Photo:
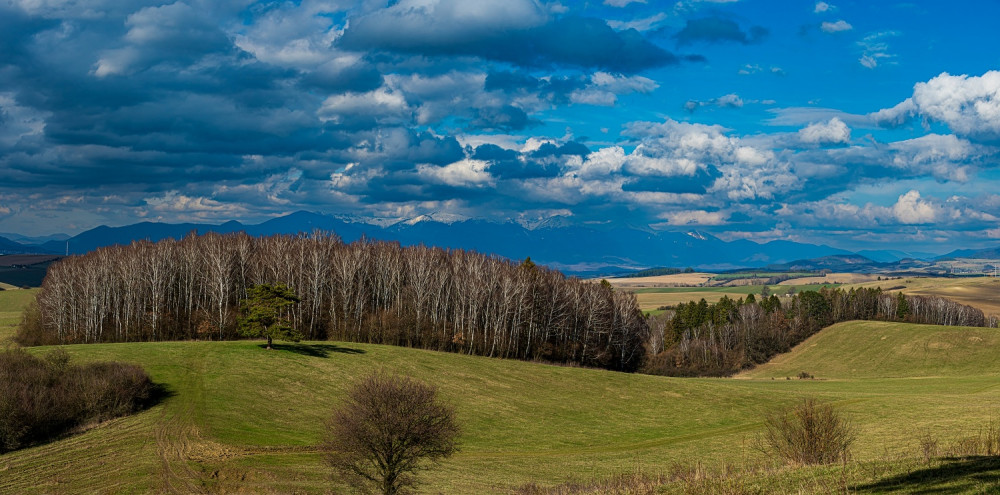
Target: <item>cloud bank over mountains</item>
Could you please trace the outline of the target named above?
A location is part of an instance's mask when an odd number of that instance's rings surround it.
[[[260,220],[302,209],[382,219],[402,219],[428,214],[532,224],[555,216],[580,225],[620,224],[655,229],[704,228],[725,239],[794,240],[852,247],[870,241],[929,246],[946,242],[989,243],[1000,213],[996,167],[1000,134],[1000,71],[965,74],[941,70],[865,96],[865,102],[837,105],[852,98],[824,78],[904,77],[879,74],[916,62],[891,52],[905,43],[907,30],[874,25],[870,13],[817,1],[782,19],[756,15],[752,2],[680,2],[666,8],[653,2],[606,2],[602,5],[534,0],[451,0],[251,2],[182,0],[174,2],[14,1],[0,7],[0,228],[30,234],[80,231],[102,223],[120,225],[146,219],[168,221]],[[788,46],[838,54],[822,64],[801,60]],[[858,62],[859,53],[880,61],[876,68]]]

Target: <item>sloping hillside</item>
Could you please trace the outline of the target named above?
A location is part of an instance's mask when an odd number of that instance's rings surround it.
[[[780,355],[768,363],[740,375],[745,378],[795,377],[803,371],[821,379],[895,378],[984,376],[1000,374],[1000,329],[905,324],[884,322],[852,321],[834,325],[821,331],[794,348],[791,352]]]
[[[317,447],[322,425],[352,380],[380,368],[438,385],[444,398],[455,405],[463,429],[460,453],[424,475],[424,493],[509,493],[512,488],[532,481],[542,486],[636,472],[667,473],[675,463],[740,463],[757,459],[748,444],[761,427],[762,413],[774,407],[791,405],[808,396],[835,403],[860,429],[854,458],[864,462],[882,458],[889,451],[912,456],[918,447],[913,431],[931,432],[944,443],[978,432],[995,414],[1000,398],[1000,379],[985,348],[995,344],[989,329],[950,329],[957,336],[982,338],[981,346],[948,341],[951,367],[922,380],[886,378],[880,376],[918,376],[914,349],[871,370],[861,364],[898,347],[905,350],[914,333],[934,352],[939,346],[927,336],[950,330],[939,327],[854,323],[836,327],[818,337],[844,333],[851,337],[828,353],[815,355],[809,373],[849,379],[785,380],[679,379],[477,357],[386,346],[312,341],[267,351],[257,342],[177,342],[79,345],[64,347],[78,361],[115,360],[139,363],[171,393],[161,404],[139,414],[110,421],[68,438],[0,456],[0,493],[326,493],[343,488],[332,482]],[[834,367],[845,356],[874,347],[868,333],[884,345],[857,359],[854,378]],[[0,291],[0,309],[18,309],[29,292]],[[777,363],[758,369],[758,376],[768,375],[784,376]]]
[[[636,468],[657,469],[670,460],[740,455],[728,448],[757,427],[757,411],[775,397],[733,380],[685,380],[476,357],[384,346],[321,342],[264,350],[257,341],[80,345],[65,347],[78,360],[123,360],[143,364],[155,381],[165,384],[173,395],[149,411],[111,422],[65,440],[0,456],[0,493],[85,492],[103,487],[110,478],[114,490],[127,492],[165,489],[187,494],[198,490],[225,491],[322,493],[330,487],[317,447],[322,424],[352,379],[382,367],[439,385],[445,398],[456,405],[463,428],[460,453],[427,477],[431,489],[448,493],[483,493],[529,481],[553,483],[567,479],[614,474]],[[775,392],[781,401],[794,402],[801,392],[794,387]]]

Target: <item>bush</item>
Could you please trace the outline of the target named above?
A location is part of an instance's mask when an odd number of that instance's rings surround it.
[[[791,463],[804,464],[824,464],[847,459],[854,439],[853,429],[847,420],[841,417],[831,405],[818,403],[815,399],[807,398],[790,411],[778,410],[767,414],[765,421],[765,432],[757,440],[757,449]]]
[[[385,495],[403,494],[405,489],[415,485],[415,472],[426,467],[424,460],[434,461],[454,454],[459,431],[453,407],[440,403],[434,387],[403,376],[375,373],[360,380],[350,390],[345,404],[336,411],[326,426],[324,441],[325,461],[358,488],[364,486]]]
[[[45,330],[43,325],[41,313],[36,302],[32,300],[22,313],[22,321],[13,340],[20,345],[26,347],[46,345],[55,345],[59,343],[57,336]]]
[[[138,366],[120,363],[95,363],[79,366],[69,365],[69,355],[63,350],[52,351],[42,359],[17,348],[0,353],[0,454],[56,437],[78,426],[133,413],[150,404],[156,389],[145,372]]]

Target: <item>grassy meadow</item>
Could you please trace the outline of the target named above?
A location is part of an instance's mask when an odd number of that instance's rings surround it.
[[[0,347],[4,346],[16,332],[17,327],[20,323],[22,310],[33,300],[39,289],[23,289],[9,288],[0,292]]]
[[[140,364],[170,393],[160,404],[136,415],[95,425],[78,435],[0,456],[0,493],[113,493],[166,492],[339,493],[344,488],[332,481],[316,447],[324,422],[352,380],[378,368],[405,374],[437,385],[446,401],[455,405],[462,426],[461,451],[424,476],[423,493],[509,493],[528,482],[550,487],[571,480],[604,479],[625,473],[667,473],[679,466],[745,466],[771,462],[751,448],[753,436],[762,429],[762,413],[777,406],[789,406],[808,396],[833,402],[858,428],[853,479],[859,487],[928,467],[911,461],[919,455],[919,435],[929,434],[946,446],[978,433],[1000,414],[1000,356],[996,354],[997,330],[850,321],[823,331],[773,362],[733,379],[682,379],[556,366],[375,345],[328,342],[283,343],[269,352],[258,342],[175,342],[65,346],[76,361],[118,360]],[[824,492],[844,474],[834,467],[771,470],[746,482],[763,490]],[[11,326],[31,293],[0,290],[0,313]],[[973,477],[953,477],[943,485],[949,494],[998,487]],[[668,493],[684,493],[690,486],[667,483],[661,489]],[[817,377],[811,381],[794,378],[803,370]],[[972,466],[980,475],[1000,466]],[[705,493],[722,490],[713,484]]]

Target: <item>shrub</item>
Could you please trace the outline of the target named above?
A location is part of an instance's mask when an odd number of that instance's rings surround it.
[[[925,462],[929,464],[931,460],[938,456],[938,440],[929,433],[925,433],[918,438],[921,453]]]
[[[846,459],[849,455],[850,447],[854,439],[853,427],[829,404],[822,404],[808,397],[790,411],[776,410],[766,415],[764,432],[757,442],[757,448],[791,463],[804,464],[824,464]]]
[[[385,495],[395,495],[415,484],[414,473],[426,467],[423,460],[435,460],[449,456],[455,451],[459,428],[454,417],[454,408],[440,403],[435,388],[407,377],[375,373],[360,380],[350,390],[345,404],[336,411],[327,425],[324,441],[325,461],[355,486],[367,486]]]
[[[22,321],[13,340],[23,346],[27,347],[45,345],[53,345],[58,344],[58,340],[57,336],[45,330],[42,320],[41,312],[36,302],[32,300],[22,313]]]
[[[0,352],[0,453],[20,448],[56,437],[77,426],[129,414],[149,405],[156,389],[144,371],[137,366],[119,363],[96,363],[79,366],[71,365],[69,355],[63,350],[52,351],[42,359],[19,349]]]

